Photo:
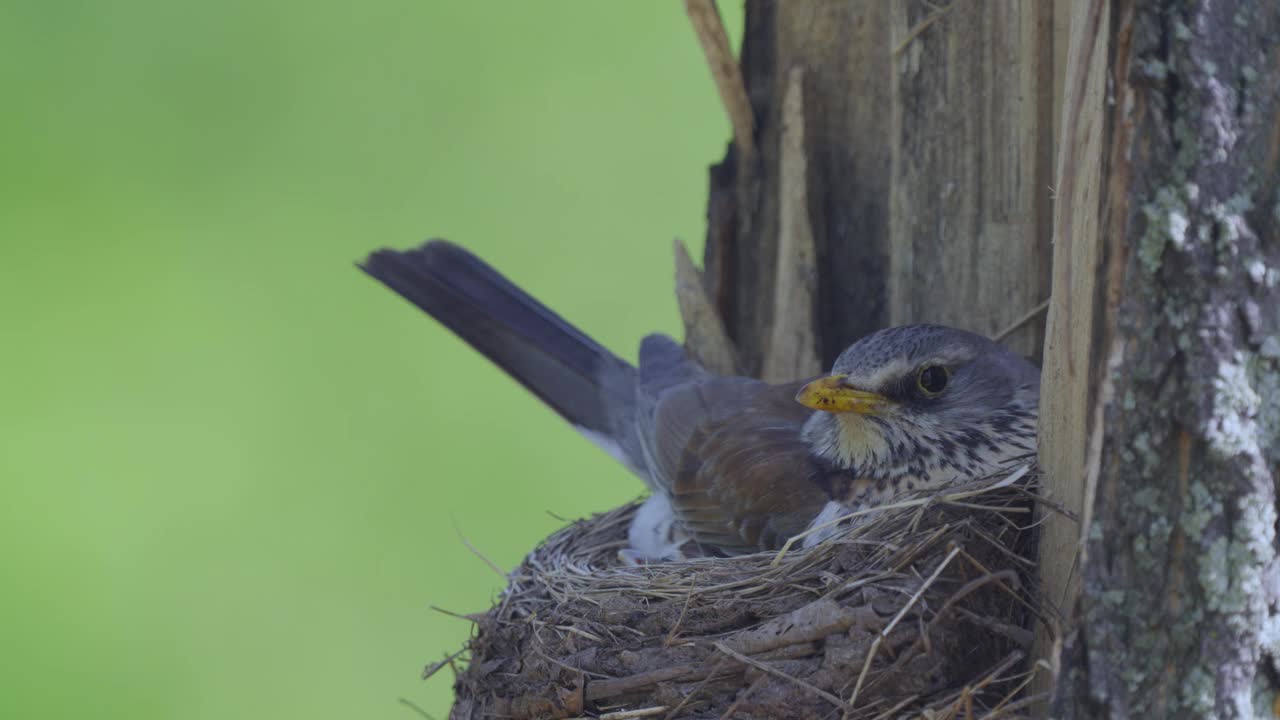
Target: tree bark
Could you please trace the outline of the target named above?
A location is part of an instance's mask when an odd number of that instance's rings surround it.
[[[1042,401],[1042,454],[1051,479],[1066,488],[1083,478],[1084,532],[1076,622],[1068,641],[1054,708],[1055,717],[1272,717],[1276,706],[1271,659],[1277,637],[1275,543],[1277,472],[1280,466],[1280,246],[1277,242],[1277,155],[1280,150],[1280,4],[1093,1],[1080,5],[1064,120],[1054,290]]]
[[[797,200],[810,224],[817,261],[815,306],[806,309],[814,318],[819,363],[828,366],[847,342],[885,325],[888,315],[885,287],[888,261],[887,233],[890,156],[888,145],[889,55],[886,8],[879,3],[859,4],[825,0],[803,0],[797,3],[747,2],[741,64],[755,122],[754,154],[744,155],[739,142],[731,145],[724,162],[712,168],[705,261],[708,292],[722,314],[745,373],[762,374],[771,334],[782,189],[781,162],[783,101],[791,68],[802,68],[804,148],[808,192]]]
[[[893,59],[891,77],[892,119],[889,145],[892,155],[889,232],[888,323],[936,322],[994,336],[1049,296],[1051,204],[1050,188],[1053,166],[1053,4],[1037,2],[957,3],[940,8],[931,2],[889,3]],[[1005,342],[1038,361],[1043,337],[1039,322],[1022,327]]]
[[[939,322],[991,335],[1003,330],[1048,297],[1054,102],[1054,4],[1048,2],[856,3],[840,0],[747,3],[741,65],[754,122],[750,155],[737,142],[712,172],[705,260],[707,291],[735,345],[743,372],[764,374],[777,309],[775,268],[790,189],[782,168],[785,98],[790,79],[801,77],[806,191],[798,203],[811,229],[816,259],[813,317],[817,360],[825,367],[853,340],[892,323]],[[1037,359],[1043,336],[1041,321],[1019,328],[1009,343]]]
[[[1049,495],[1082,515],[1080,524],[1049,516],[1041,542],[1045,590],[1070,613],[1054,712],[1063,717],[1250,717],[1275,708],[1273,651],[1279,642],[1275,488],[1280,470],[1280,77],[1280,3],[1121,0],[857,3],[838,0],[749,1],[740,69],[751,116],[734,127],[750,128],[711,172],[704,276],[685,280],[727,349],[719,367],[770,375],[831,361],[850,341],[886,325],[930,320],[994,335],[1053,293],[1044,355],[1040,456]],[[1037,358],[1045,335],[1037,320],[1009,339],[1015,348]],[[799,333],[778,333],[776,323],[783,316]]]

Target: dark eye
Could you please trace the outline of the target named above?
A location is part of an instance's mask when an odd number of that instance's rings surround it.
[[[917,379],[917,386],[926,396],[934,396],[940,394],[946,387],[949,381],[950,373],[948,369],[942,366],[927,366],[919,371]]]

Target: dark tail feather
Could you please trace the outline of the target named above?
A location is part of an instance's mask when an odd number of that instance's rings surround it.
[[[474,255],[447,241],[433,239],[419,248],[407,251],[379,250],[370,255],[360,268],[439,321],[527,388],[572,424],[611,439],[634,467],[636,459],[630,438],[636,386],[636,370],[554,313]]]

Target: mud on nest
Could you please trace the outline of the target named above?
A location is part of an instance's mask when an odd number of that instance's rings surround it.
[[[465,669],[457,671],[452,718],[772,718],[1021,717],[1037,699],[1025,691],[1035,670],[1028,661],[1036,621],[1055,627],[1050,610],[1034,590],[1033,471],[1026,464],[1004,476],[907,498],[854,519],[838,538],[808,549],[627,567],[617,560],[635,504],[579,521],[549,537],[510,576],[510,585],[492,610],[476,617]]]

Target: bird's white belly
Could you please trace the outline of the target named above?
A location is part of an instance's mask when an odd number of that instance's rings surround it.
[[[690,539],[679,525],[668,497],[662,493],[655,493],[646,500],[638,510],[628,530],[628,548],[619,552],[622,559],[629,564],[640,564],[644,562],[657,562],[684,559],[680,548]]]

